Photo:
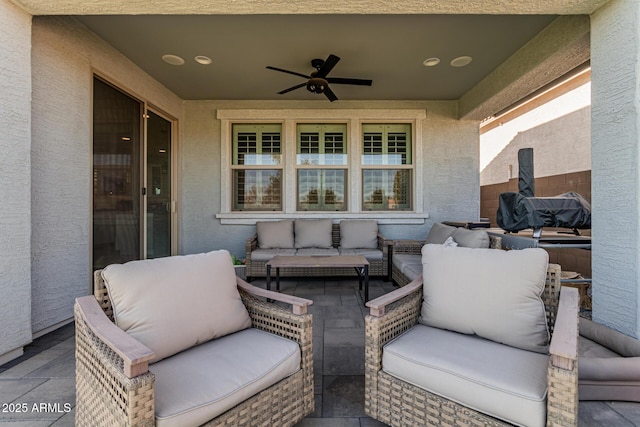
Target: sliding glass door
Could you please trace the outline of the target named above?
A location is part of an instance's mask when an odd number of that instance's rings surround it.
[[[93,270],[101,268],[112,263],[121,263],[133,260],[170,255],[172,251],[171,230],[173,207],[171,166],[172,122],[151,111],[145,109],[145,104],[98,78],[94,78],[93,111]]]

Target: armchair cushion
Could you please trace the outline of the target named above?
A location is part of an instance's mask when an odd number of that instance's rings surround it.
[[[453,233],[456,229],[455,227],[446,225],[441,223],[434,223],[431,228],[427,237],[425,241],[426,244],[443,244]]]
[[[258,247],[263,249],[282,248],[294,248],[294,238],[293,221],[289,220],[283,220],[279,221],[260,221],[256,223],[256,229],[258,240]]]
[[[201,425],[300,369],[301,358],[299,345],[295,342],[257,329],[247,329],[242,331],[214,340],[173,356],[151,366],[150,370],[154,373],[156,397],[155,404],[157,427],[195,425]]]
[[[466,335],[421,325],[417,325],[385,346],[383,350],[382,369],[388,374],[449,399],[517,425],[544,426],[546,418],[547,368],[549,360],[548,356],[503,345],[476,336]]]
[[[152,259],[109,265],[101,273],[112,302],[116,325],[152,350],[156,355],[150,362],[155,362],[201,343],[247,328],[251,325],[251,321],[237,289],[235,273],[229,252],[221,250],[207,253]]]
[[[461,228],[456,228],[453,232],[451,236],[453,239],[459,246],[471,248],[489,248],[490,244],[490,240],[489,236],[487,232],[483,230],[472,230]]]
[[[426,325],[467,334],[475,334],[488,339],[522,349],[546,354],[548,350],[549,336],[544,304],[540,297],[544,289],[549,255],[545,250],[537,248],[509,251],[442,246],[429,244],[422,248],[424,302],[422,306],[420,322]]]
[[[332,219],[317,219],[307,220],[297,219],[294,224],[295,234],[295,248],[332,248]]]
[[[341,249],[339,250],[339,254],[349,256],[359,255],[364,256],[367,260],[372,261],[376,260],[381,261],[383,260],[384,256],[382,251],[378,249]]]
[[[376,220],[344,220],[340,222],[340,249],[374,249],[378,248],[378,242],[377,238],[378,232],[378,225]]]

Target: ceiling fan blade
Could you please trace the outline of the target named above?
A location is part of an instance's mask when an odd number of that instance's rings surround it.
[[[326,86],[323,93],[324,93],[327,98],[332,102],[337,100],[338,99],[334,92],[331,90],[329,86]]]
[[[325,78],[327,75],[340,60],[340,58],[332,54],[330,54],[328,58],[325,60],[323,64],[315,75],[316,77]]]
[[[302,83],[289,88],[278,92],[278,94],[284,94],[289,92],[300,88],[306,86],[307,83],[305,82],[306,83]]]
[[[371,86],[372,84],[372,80],[365,79],[343,78],[333,77],[335,78],[328,78],[326,79],[328,83],[343,84],[356,85]]]
[[[294,75],[308,79],[310,76],[295,72],[287,70],[274,67],[270,66],[266,66],[267,69],[269,69],[277,71]]]

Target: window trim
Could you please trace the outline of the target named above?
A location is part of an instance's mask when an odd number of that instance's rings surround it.
[[[369,218],[378,220],[381,224],[423,224],[429,216],[424,210],[422,156],[422,144],[416,143],[423,140],[423,130],[426,113],[425,109],[269,109],[262,110],[249,109],[219,109],[215,115],[221,123],[220,138],[221,152],[220,161],[221,211],[215,216],[224,224],[253,224],[260,220],[291,218]],[[362,192],[361,185],[362,167],[359,148],[361,143],[362,133],[361,125],[367,123],[407,123],[411,125],[411,139],[414,170],[413,176],[414,184],[412,189],[413,211],[363,211],[361,204]],[[296,211],[296,179],[297,125],[303,123],[325,124],[336,123],[346,123],[347,127],[346,139],[348,160],[347,167],[347,180],[350,190],[347,199],[347,210],[334,212],[328,211]],[[234,123],[260,124],[277,123],[282,124],[282,151],[281,164],[283,168],[283,211],[274,212],[256,211],[244,211],[240,212],[232,210],[232,172],[231,167],[232,145],[232,127]]]

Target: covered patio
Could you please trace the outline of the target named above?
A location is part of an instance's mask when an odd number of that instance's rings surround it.
[[[0,209],[0,396],[10,402],[27,395],[34,401],[54,402],[48,390],[60,378],[65,398],[72,404],[72,390],[66,386],[72,359],[73,339],[66,336],[73,319],[73,301],[92,292],[92,271],[105,260],[95,255],[103,234],[97,232],[97,181],[105,193],[118,193],[122,181],[100,179],[100,165],[119,165],[123,158],[96,154],[95,94],[100,82],[134,100],[140,106],[139,135],[146,135],[147,120],[155,114],[170,124],[172,160],[165,168],[142,162],[139,186],[135,188],[141,207],[152,206],[151,199],[157,197],[156,211],[137,211],[138,230],[131,246],[128,218],[110,216],[119,227],[108,243],[138,259],[160,256],[146,234],[161,210],[170,213],[169,239],[156,239],[170,255],[191,254],[225,248],[242,259],[245,243],[258,221],[296,218],[375,219],[388,239],[424,238],[435,222],[480,219],[479,153],[479,122],[504,111],[587,63],[591,68],[592,238],[593,319],[629,336],[640,338],[640,221],[639,90],[637,65],[640,54],[640,6],[636,0],[561,0],[533,2],[458,1],[290,2],[163,1],[147,2],[118,0],[96,1],[0,0],[0,76],[0,125],[5,131],[1,143],[0,170],[2,205]],[[383,73],[370,76],[352,63],[340,76],[374,79],[373,89],[388,83],[392,89],[367,95],[366,88],[334,88],[339,101],[301,89],[278,96],[277,91],[299,82],[264,66],[298,69],[302,61],[285,64],[271,63],[268,56],[258,57],[259,69],[275,79],[268,84],[239,68],[226,75],[229,82],[240,82],[252,95],[225,92],[225,83],[213,72],[197,81],[215,83],[217,92],[181,94],[122,50],[128,40],[110,41],[97,33],[113,14],[124,23],[140,15],[170,25],[172,19],[206,17],[237,22],[264,15],[284,23],[372,17],[383,24],[387,16],[417,22],[403,37],[406,46],[424,43],[420,62],[442,56],[443,62],[464,57],[464,51],[446,58],[415,35],[421,19],[444,17],[539,17],[543,25],[504,59],[498,61],[456,95],[427,95],[419,91],[430,82],[413,85],[417,89],[397,95]],[[300,281],[286,281],[289,292],[313,299],[316,382],[316,414],[300,425],[377,425],[355,406],[330,393],[336,381],[357,395],[361,381],[359,336],[364,306],[352,292],[353,281]],[[238,135],[245,127],[275,125],[282,138],[282,161],[263,175],[281,186],[279,202],[245,210],[251,198],[235,190],[245,172],[238,156]],[[383,197],[367,186],[367,170],[384,177],[389,165],[365,165],[359,143],[371,125],[406,126],[411,157],[397,168],[408,180],[386,184],[390,188],[405,186],[407,198]],[[323,165],[316,171],[295,161],[301,150],[295,143],[306,126],[321,124],[323,133],[338,130],[350,144],[343,154],[349,159],[339,167]],[[580,421],[585,425],[628,425],[640,422],[640,412],[634,404],[580,403]],[[321,175],[331,168],[345,189],[341,208],[331,211],[337,193],[320,201],[299,198],[301,171]],[[344,46],[343,65],[372,48],[360,48],[357,34],[346,33],[342,36],[352,44],[314,45],[309,54],[325,58]],[[71,414],[36,420],[43,425],[73,423]],[[168,174],[172,198],[165,200],[160,197]],[[373,283],[378,293],[391,291],[388,282]],[[126,142],[129,135],[112,129],[107,134]],[[131,202],[112,197],[116,211]],[[337,368],[330,358],[336,355],[347,362]],[[33,345],[50,347],[35,355]],[[173,82],[192,78],[173,75]],[[222,37],[209,44],[224,46]],[[444,69],[452,76],[460,67]],[[186,50],[184,56],[205,54]],[[138,153],[148,154],[143,143]]]

